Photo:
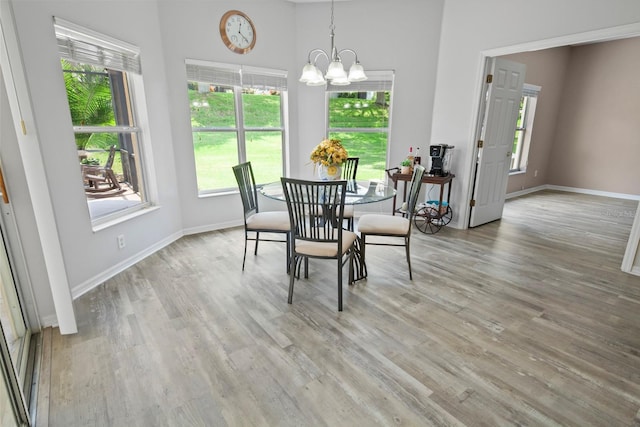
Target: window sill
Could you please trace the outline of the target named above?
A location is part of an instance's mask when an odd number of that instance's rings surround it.
[[[511,171],[509,172],[509,176],[520,175],[526,174],[526,170],[517,170],[515,171]]]
[[[103,219],[99,219],[93,222],[92,226],[93,232],[97,232],[111,227],[118,224],[125,222],[132,219],[152,212],[160,209],[160,207],[158,206],[147,205],[139,207],[133,211],[126,213],[121,214],[116,217],[112,218],[107,217]]]
[[[239,193],[238,189],[230,189],[226,190],[207,192],[203,192],[198,194],[198,198],[201,199],[224,196],[234,195]]]

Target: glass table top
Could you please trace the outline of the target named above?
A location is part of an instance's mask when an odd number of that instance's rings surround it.
[[[347,193],[345,197],[345,205],[352,205],[372,203],[389,199],[395,196],[396,190],[391,186],[379,181],[355,181],[351,180],[347,182]],[[282,186],[280,181],[265,184],[258,189],[260,193],[269,198],[276,200],[285,201],[285,197]]]

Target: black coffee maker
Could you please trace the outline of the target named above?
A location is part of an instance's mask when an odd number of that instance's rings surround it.
[[[435,176],[447,176],[449,173],[449,168],[451,151],[454,147],[450,145],[446,144],[439,144],[430,146],[431,168],[428,174]]]

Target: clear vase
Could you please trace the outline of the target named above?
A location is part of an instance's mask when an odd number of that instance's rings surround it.
[[[320,164],[316,166],[319,179],[323,181],[338,180],[341,178],[342,165],[330,165],[328,166]]]

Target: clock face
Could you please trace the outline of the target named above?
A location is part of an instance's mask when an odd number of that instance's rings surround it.
[[[234,52],[241,54],[246,54],[254,47],[256,40],[255,28],[250,18],[242,12],[234,10],[224,14],[220,22],[220,34],[225,45]]]

